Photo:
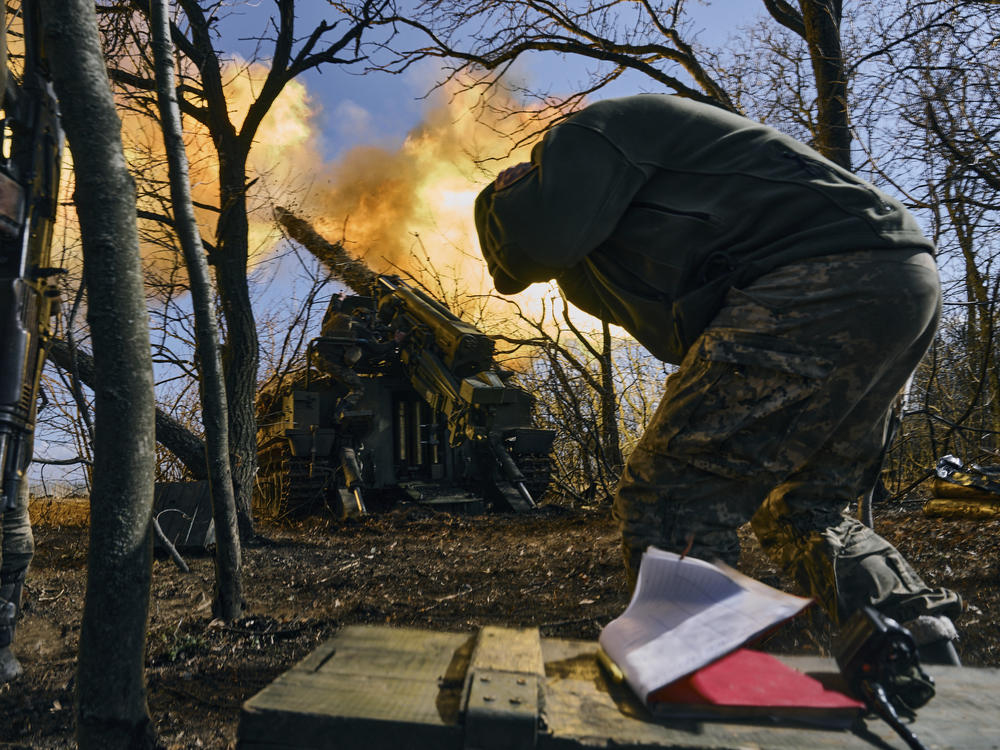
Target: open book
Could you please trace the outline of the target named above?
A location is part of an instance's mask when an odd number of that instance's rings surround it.
[[[802,707],[845,711],[848,716],[856,715],[863,705],[836,691],[828,691],[812,678],[800,673],[768,655],[736,649],[801,611],[812,600],[781,592],[725,566],[650,548],[643,556],[635,592],[625,612],[606,626],[598,639],[601,648],[620,670],[633,691],[660,715],[728,715],[767,714],[770,707],[786,707],[773,713],[786,715],[798,702]],[[692,675],[708,665],[714,665],[703,673]]]

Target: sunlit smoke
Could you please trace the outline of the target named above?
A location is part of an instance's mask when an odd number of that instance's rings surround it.
[[[319,105],[300,81],[290,81],[274,103],[256,135],[247,165],[251,265],[267,261],[282,239],[271,216],[274,205],[288,205],[331,241],[341,241],[349,252],[364,260],[377,273],[407,273],[431,286],[452,291],[451,303],[493,293],[492,283],[480,252],[473,219],[474,197],[503,168],[528,159],[534,136],[546,126],[538,112],[492,86],[490,107],[481,107],[480,91],[459,82],[441,89],[430,102],[422,122],[413,128],[398,148],[359,145],[331,164],[322,158]],[[156,215],[169,213],[162,139],[157,122],[137,115],[123,117],[126,154],[133,171],[160,184],[158,192],[140,197],[140,209]],[[187,116],[184,122],[194,201],[203,236],[213,243],[219,203],[218,156],[207,130]],[[266,76],[266,67],[235,60],[223,71],[230,117],[239,129]],[[176,248],[155,244],[155,222],[147,222],[143,253],[147,268],[165,278],[184,278]],[[528,310],[540,310],[540,298],[553,296],[553,286],[535,284],[515,299]],[[368,117],[364,110],[352,113],[355,119]],[[513,146],[519,136],[525,141]]]
[[[492,293],[492,284],[480,252],[473,219],[474,198],[502,168],[529,158],[530,142],[513,149],[509,133],[523,133],[526,128],[540,128],[536,113],[526,111],[519,115],[499,115],[496,109],[482,110],[477,91],[455,84],[441,93],[420,124],[413,128],[398,149],[357,146],[329,167],[300,204],[300,210],[327,239],[343,241],[347,249],[365,260],[376,272],[404,272],[423,280],[433,276],[436,283],[457,286],[468,296]],[[523,108],[511,100],[509,110]]]
[[[247,163],[250,263],[267,257],[281,238],[273,224],[271,205],[305,190],[318,158],[317,131],[313,122],[317,109],[301,81],[290,81],[282,90],[258,129]],[[183,279],[182,260],[162,223],[142,216],[170,215],[166,158],[159,123],[143,114],[125,109],[123,113],[123,142],[126,159],[141,188],[138,200],[143,239],[141,249],[146,268],[154,277]],[[218,154],[206,127],[185,115],[183,122],[185,143],[189,164],[192,196],[202,236],[208,243],[215,243],[220,198]],[[225,67],[223,77],[230,117],[238,132],[267,74],[266,66],[234,60]]]

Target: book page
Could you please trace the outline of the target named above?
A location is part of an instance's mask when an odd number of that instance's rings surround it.
[[[650,692],[694,671],[733,650],[764,631],[801,611],[812,600],[783,593],[724,566],[651,548],[643,556],[635,593],[625,612],[605,627],[598,641],[608,656],[620,667],[632,689],[645,701]]]

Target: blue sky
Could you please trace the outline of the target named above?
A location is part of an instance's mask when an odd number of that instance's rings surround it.
[[[346,150],[357,145],[375,145],[391,148],[399,144],[410,130],[419,123],[428,106],[426,96],[440,76],[435,60],[415,65],[402,75],[375,73],[365,75],[349,72],[345,66],[331,65],[305,73],[302,79],[319,110],[318,123],[323,136],[322,147],[326,158],[333,161]],[[701,43],[722,43],[741,26],[765,12],[759,0],[695,0],[687,5],[693,25],[686,38],[694,34]],[[518,74],[556,91],[573,92],[584,78],[586,65],[578,59],[566,58],[547,53],[534,53],[519,65]],[[244,6],[236,5],[220,25],[228,50],[248,56],[254,49],[247,40],[256,35],[273,8],[270,3],[261,1]],[[324,18],[333,21],[336,17],[325,2],[310,0],[298,3],[296,25],[300,37]],[[601,97],[634,94],[648,82],[639,77],[625,76],[608,88]]]

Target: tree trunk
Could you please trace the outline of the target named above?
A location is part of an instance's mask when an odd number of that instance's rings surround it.
[[[167,413],[158,408],[155,412],[155,439],[181,462],[194,480],[203,480],[208,478],[205,443],[201,438]],[[48,360],[73,377],[73,367],[70,344],[60,339],[51,339],[46,353]],[[76,375],[82,383],[94,390],[97,380],[93,358],[85,351],[77,349],[75,354],[76,358]]]
[[[87,590],[82,621],[77,679],[77,735],[80,748],[151,748],[156,743],[147,705],[143,671],[152,557],[151,521],[154,473],[154,410],[152,365],[136,224],[135,189],[124,160],[118,119],[98,38],[94,3],[83,0],[40,0],[45,38],[67,138],[73,153],[76,178],[75,200],[81,231],[95,367],[95,441]]]
[[[845,169],[851,170],[851,144],[852,138],[849,126],[848,95],[847,79],[840,35],[841,9],[841,0],[801,0],[802,16],[817,92],[817,122],[816,147],[819,152]]]
[[[601,444],[605,465],[610,473],[609,482],[612,486],[616,481],[624,465],[618,421],[618,396],[614,378],[614,366],[612,352],[612,341],[609,324],[605,321],[602,326],[602,339],[603,343],[600,361],[600,367],[602,387],[600,395],[601,411]]]
[[[228,415],[214,303],[207,263],[191,199],[189,173],[179,109],[175,93],[174,52],[170,37],[167,0],[151,0],[151,26],[161,124],[168,160],[172,205],[176,231],[183,250],[189,278],[195,322],[196,343],[200,369],[202,411],[216,539],[216,587],[213,608],[214,615],[228,621],[238,620],[242,612],[241,551],[233,484],[229,460]]]
[[[227,338],[223,353],[226,391],[229,398],[229,438],[233,484],[239,518],[239,532],[244,544],[253,538],[252,495],[257,465],[257,432],[255,411],[258,361],[258,339],[247,279],[248,233],[245,187],[246,183],[245,154],[239,153],[239,143],[224,137],[218,143],[220,166],[222,209],[217,227],[218,247],[213,255],[217,285],[227,326]]]

